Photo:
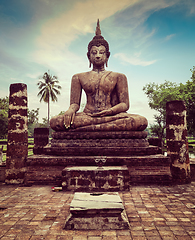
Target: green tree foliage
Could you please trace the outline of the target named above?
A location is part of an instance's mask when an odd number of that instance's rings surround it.
[[[151,132],[154,134],[158,135],[158,137],[163,138],[164,136],[164,131],[166,127],[166,102],[169,101],[176,100],[180,100],[182,99],[182,95],[179,90],[179,86],[175,83],[173,83],[169,81],[165,81],[164,83],[160,84],[152,83],[146,84],[143,88],[143,90],[147,96],[149,100],[149,104],[150,108],[156,110],[157,112],[158,113],[154,115],[154,117],[156,124],[151,125]]]
[[[189,80],[185,83],[187,84],[180,84],[179,87],[180,91],[182,94],[182,100],[184,100],[186,104],[187,112],[187,121],[188,133],[191,134],[195,135],[195,65],[192,70],[191,68],[190,70],[192,73],[191,80]]]
[[[191,69],[192,75],[191,80],[187,80],[186,84],[181,84],[183,83],[178,84],[168,81],[163,82],[165,83],[160,84],[152,83],[146,84],[143,88],[143,90],[147,96],[149,101],[149,105],[151,109],[157,110],[157,114],[154,115],[155,120],[155,124],[151,125],[151,129],[150,129],[153,134],[157,134],[161,139],[164,135],[164,133],[166,125],[166,102],[176,100],[181,100],[185,101],[187,109],[187,119],[188,131],[191,135],[191,133],[195,134],[195,122],[194,118],[195,114],[195,67],[193,67],[192,71]]]
[[[47,126],[48,122],[48,120],[45,116],[45,118],[42,118],[42,121],[44,122],[40,123],[39,122],[39,127],[42,128],[47,128],[48,124]]]
[[[28,135],[29,137],[33,137],[34,135],[34,128],[37,127],[38,127],[39,112],[39,108],[38,107],[35,111],[34,109],[30,111],[28,108]]]
[[[0,138],[2,139],[7,137],[8,125],[8,115],[9,105],[9,101],[8,97],[4,97],[6,98],[0,98]]]
[[[50,98],[53,102],[57,101],[57,96],[55,96],[60,94],[60,92],[61,86],[57,84],[60,82],[58,81],[57,76],[54,76],[49,73],[45,72],[37,84],[38,85],[38,89],[40,90],[37,96],[40,96],[40,103],[42,100],[48,104],[48,121],[47,125],[49,128],[49,121],[50,103]]]

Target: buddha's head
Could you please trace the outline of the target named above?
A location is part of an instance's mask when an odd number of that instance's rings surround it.
[[[98,47],[103,46],[105,48],[106,56],[107,60],[106,58],[106,63],[107,65],[107,61],[110,55],[109,49],[109,45],[107,41],[102,37],[104,36],[101,36],[101,32],[99,22],[99,18],[98,20],[96,30],[96,34],[93,38],[92,41],[89,42],[88,46],[88,50],[87,55],[90,62],[91,64],[91,61],[90,57],[91,51],[93,48],[94,47]]]

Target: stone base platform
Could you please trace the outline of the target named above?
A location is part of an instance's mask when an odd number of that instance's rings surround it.
[[[76,191],[99,191],[103,192],[108,191],[122,191],[129,190],[129,172],[127,167],[125,166],[106,166],[102,167],[90,166],[78,166],[76,167],[66,167],[62,172],[62,189],[65,191],[71,191],[69,190]]]
[[[68,230],[116,230],[129,229],[129,225],[120,196],[116,192],[104,194],[98,193],[78,193],[80,192],[74,194],[74,197],[71,203],[70,208],[70,215],[66,221],[64,228]]]
[[[41,154],[57,156],[103,156],[121,156],[144,155],[148,155],[157,154],[160,148],[156,146],[149,146],[149,142],[146,138],[148,133],[144,131],[129,131],[107,132],[79,132],[70,130],[72,131],[56,132],[52,134],[53,138],[50,144],[43,147],[35,144],[34,149],[34,154]]]
[[[58,156],[38,155],[34,155],[27,158],[26,166],[25,183],[28,184],[51,184],[55,186],[61,186],[62,182],[62,171],[65,167],[70,166],[96,166],[95,162],[96,156]],[[170,159],[160,154],[155,155],[139,156],[107,156],[105,166],[121,166],[126,165],[128,169],[129,173],[130,180],[130,184],[141,183],[145,184],[150,183],[163,183],[168,181],[166,180],[171,178],[170,171]]]
[[[98,190],[99,186],[111,191],[127,190],[127,182],[133,183],[137,181],[147,183],[147,176],[149,175],[148,181],[151,182],[157,176],[158,181],[163,182],[163,177],[169,178],[170,172],[170,159],[158,153],[162,152],[160,146],[149,145],[146,131],[119,131],[105,132],[82,132],[71,130],[68,131],[60,132],[53,132],[52,135],[53,138],[50,143],[44,146],[38,144],[41,140],[36,143],[33,150],[35,154],[31,157],[28,157],[26,164],[26,169],[25,180],[26,184],[40,183],[51,184],[60,186],[63,181],[63,189],[66,190],[82,191],[86,189],[90,189],[94,191]],[[98,158],[104,159],[104,170],[100,170],[98,174],[96,170],[98,163]],[[118,179],[115,179],[114,176],[111,172],[113,168],[118,169]],[[127,168],[128,170],[129,177],[127,181]],[[110,177],[114,179],[113,181],[109,181]],[[126,170],[124,172],[124,166],[126,166]],[[123,182],[120,186],[121,178]],[[103,177],[97,176],[102,174]]]

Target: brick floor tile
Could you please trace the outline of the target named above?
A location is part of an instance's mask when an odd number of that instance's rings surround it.
[[[116,231],[111,230],[109,231],[102,231],[102,235],[105,236],[116,236]]]
[[[132,237],[137,236],[145,236],[145,235],[144,231],[131,231],[131,233]]]
[[[130,231],[128,230],[117,230],[116,233],[117,236],[130,236]]]
[[[189,236],[177,236],[176,234],[176,238],[179,240],[190,240],[193,239]]]
[[[195,236],[195,230],[191,231],[187,231],[187,233],[191,236]]]
[[[32,235],[28,234],[19,234],[16,238],[15,240],[29,240],[30,239]]]
[[[88,240],[102,240],[102,237],[100,236],[90,236],[89,235]]]
[[[144,232],[147,237],[154,236],[158,236],[159,234],[160,233],[156,230],[150,230],[148,231],[144,231]]]
[[[84,231],[80,231],[78,230],[76,231],[75,232],[75,236],[87,236],[88,235],[88,231],[82,230]]]
[[[58,235],[57,240],[73,240],[73,237],[71,236],[59,236]]]
[[[91,231],[86,231],[88,232],[88,236],[101,236],[102,235],[102,231],[100,230],[89,230]]]
[[[14,240],[15,238],[16,237],[11,237],[9,236],[5,237],[7,236],[3,237],[2,236],[1,240]]]
[[[44,237],[40,235],[38,236],[33,236],[29,239],[32,240],[41,240],[45,238],[46,237]],[[52,240],[52,238],[50,239]]]
[[[115,236],[110,236],[112,235],[108,236],[102,236],[102,240],[117,240],[117,237]]]
[[[73,240],[87,240],[87,236],[73,236]]]
[[[176,240],[176,237],[174,236],[161,236],[163,240]]]
[[[117,240],[132,240],[131,236],[119,236],[118,235]]]
[[[144,236],[134,236],[133,235],[132,240],[149,240]]]

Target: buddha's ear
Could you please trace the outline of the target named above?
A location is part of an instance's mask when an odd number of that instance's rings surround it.
[[[89,62],[89,68],[91,68],[91,65],[90,56],[88,52],[87,55]]]
[[[107,58],[108,60],[110,56],[110,52],[107,52]]]

